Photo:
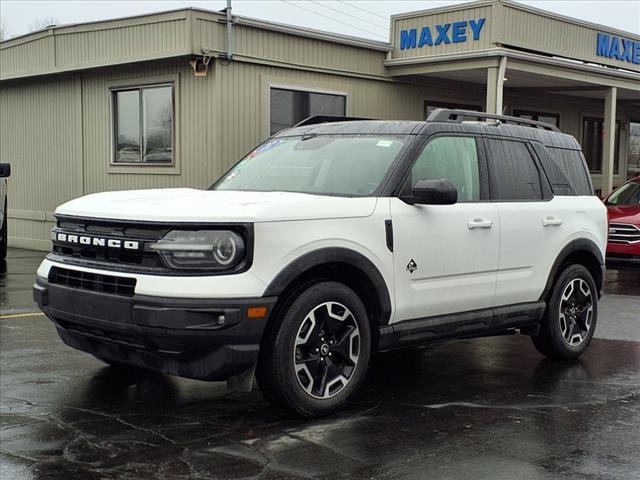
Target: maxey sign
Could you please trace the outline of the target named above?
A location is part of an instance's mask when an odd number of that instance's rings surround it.
[[[597,36],[596,55],[635,64],[640,64],[640,42],[624,38],[599,32]]]
[[[400,30],[400,50],[436,46],[443,44],[460,43],[466,42],[471,39],[474,40],[479,40],[485,23],[485,18],[479,18],[466,21],[462,21],[423,27],[419,30],[416,28]]]

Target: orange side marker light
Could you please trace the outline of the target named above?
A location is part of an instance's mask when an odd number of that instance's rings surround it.
[[[249,307],[247,310],[247,317],[250,318],[262,318],[266,317],[267,313],[267,307],[265,306],[262,306],[258,307]]]

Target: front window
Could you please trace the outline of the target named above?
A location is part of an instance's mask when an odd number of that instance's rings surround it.
[[[270,87],[270,136],[284,129],[292,127],[301,121],[313,115],[346,116],[346,96],[342,94],[336,94]]]
[[[112,90],[114,142],[114,156],[112,160],[113,164],[165,165],[174,163],[173,106],[173,85],[158,85]]]
[[[406,142],[406,137],[389,135],[310,135],[276,138],[268,140],[249,154],[221,178],[212,188],[218,190],[265,191],[281,191],[328,195],[351,196],[369,196],[377,190],[390,167],[402,150]]]
[[[622,186],[613,193],[611,195],[607,200],[607,204],[612,205],[640,205],[640,183],[631,182],[633,183],[628,183]]]

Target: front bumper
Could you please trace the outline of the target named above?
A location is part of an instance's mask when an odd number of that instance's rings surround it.
[[[640,259],[640,243],[617,243],[609,242],[607,245],[606,255],[610,258],[629,259]]]
[[[35,302],[55,325],[62,340],[68,345],[110,363],[120,363],[161,371],[168,374],[201,380],[222,381],[245,372],[254,366],[257,361],[260,339],[277,298],[271,297],[215,300],[166,298],[138,295],[128,297],[102,293],[53,284],[39,277],[33,291]],[[249,318],[247,314],[248,307],[267,307],[267,314],[260,318]]]

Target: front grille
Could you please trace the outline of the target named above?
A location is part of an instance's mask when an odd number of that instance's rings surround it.
[[[146,243],[156,242],[170,231],[170,227],[163,225],[143,225],[139,222],[110,221],[95,219],[78,219],[66,217],[59,217],[57,226],[53,231],[53,253],[67,258],[71,257],[73,263],[77,263],[89,266],[93,265],[97,267],[109,265],[122,267],[123,270],[141,271],[148,270],[166,270],[158,253],[151,251],[146,251],[144,247]],[[70,235],[98,237],[123,241],[137,241],[141,248],[133,250],[121,248],[111,248],[107,246],[98,246],[90,244],[76,244],[58,241],[57,237],[59,233]]]
[[[609,243],[628,244],[640,242],[640,228],[632,224],[612,223],[609,226]]]
[[[49,274],[49,283],[75,288],[109,294],[130,297],[134,295],[136,283],[136,278],[131,278],[92,273],[57,267],[52,267]]]

